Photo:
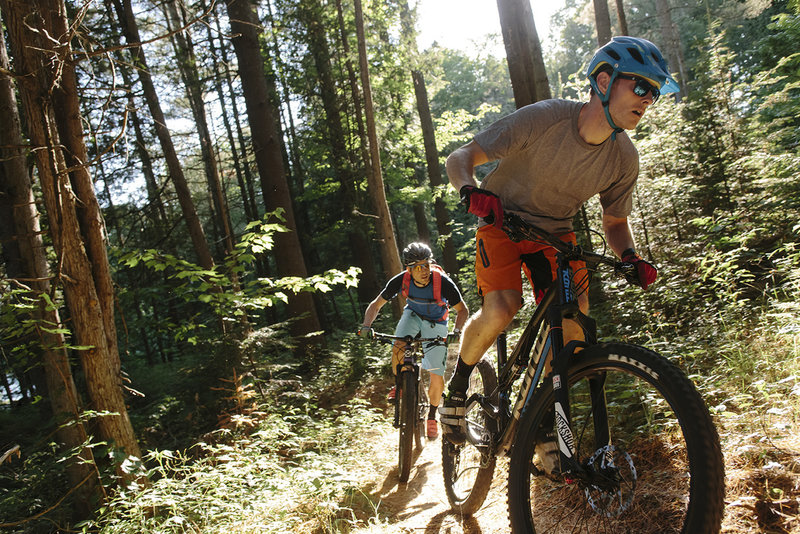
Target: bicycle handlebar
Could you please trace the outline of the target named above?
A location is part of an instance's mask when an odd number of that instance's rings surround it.
[[[391,343],[397,341],[401,341],[409,343],[429,343],[433,344],[438,343],[446,346],[448,343],[447,337],[438,336],[433,338],[418,338],[410,336],[397,336],[376,332],[372,335],[374,340],[382,342]]]
[[[516,214],[505,212],[502,229],[512,241],[518,242],[524,240],[541,242],[551,246],[561,253],[565,254],[568,260],[580,260],[593,265],[603,264],[612,268],[615,272],[620,273],[627,278],[636,274],[636,267],[632,263],[619,261],[615,258],[583,250],[583,248],[568,242],[564,242],[554,235],[526,221]]]

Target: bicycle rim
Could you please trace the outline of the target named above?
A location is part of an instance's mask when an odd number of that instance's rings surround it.
[[[718,533],[723,510],[724,474],[718,437],[705,405],[692,384],[675,366],[656,354],[639,347],[617,344],[589,348],[579,355],[570,370],[570,406],[577,461],[585,468],[585,475],[546,475],[542,462],[535,454],[535,444],[548,431],[555,432],[556,418],[552,416],[553,392],[549,383],[539,391],[532,404],[536,409],[524,419],[512,453],[509,481],[509,508],[514,532],[557,533]],[[600,398],[605,393],[610,440],[594,440],[604,426],[595,422],[592,398]],[[601,393],[591,389],[590,379],[605,381]]]
[[[483,503],[489,490],[493,476],[496,459],[494,455],[489,453],[487,448],[480,449],[467,441],[461,445],[453,445],[447,439],[443,439],[443,472],[445,489],[452,508],[465,515],[470,515],[476,512]],[[470,385],[467,393],[468,397],[474,393],[489,394],[496,389],[497,379],[492,365],[487,360],[480,360],[470,376]],[[481,408],[476,408],[467,413],[468,430],[475,437],[489,442],[494,431],[492,420],[487,418]]]
[[[399,441],[399,476],[400,482],[407,482],[410,474],[411,467],[413,460],[413,448],[415,431],[418,427],[417,422],[416,397],[417,382],[413,372],[404,372],[402,376],[402,391],[400,399],[400,418]]]

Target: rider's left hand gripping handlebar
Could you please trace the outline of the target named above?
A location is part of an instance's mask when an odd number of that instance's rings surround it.
[[[361,325],[361,326],[357,332],[358,335],[369,339],[375,339],[375,333],[373,329],[369,326],[365,325]]]

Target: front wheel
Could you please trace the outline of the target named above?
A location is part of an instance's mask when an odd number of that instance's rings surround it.
[[[443,447],[442,466],[445,489],[451,508],[463,515],[472,515],[481,507],[489,491],[494,471],[496,459],[490,448],[491,442],[496,432],[496,422],[487,416],[481,407],[477,406],[466,414],[467,429],[474,441],[483,441],[485,445],[479,448],[468,440],[460,445],[454,445],[444,436],[442,440]],[[467,399],[474,393],[489,396],[497,389],[497,380],[495,370],[489,361],[481,359],[471,373]],[[496,393],[490,400],[492,404],[497,405]]]
[[[399,480],[403,483],[408,481],[413,460],[413,447],[416,434],[420,426],[418,422],[417,399],[417,390],[418,382],[414,372],[404,371],[401,377],[401,384],[402,390],[398,392],[400,405],[399,412]]]
[[[723,512],[724,468],[718,434],[704,402],[689,379],[667,359],[641,347],[623,344],[602,344],[587,348],[575,356],[569,368],[569,403],[575,464],[563,462],[549,473],[535,453],[537,443],[557,435],[558,421],[565,422],[554,410],[553,384],[548,380],[543,384],[524,413],[513,447],[509,471],[509,509],[513,533],[682,533],[687,534],[719,532]]]

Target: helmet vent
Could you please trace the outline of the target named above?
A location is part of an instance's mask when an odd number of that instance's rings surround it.
[[[642,64],[646,63],[645,62],[640,52],[637,48],[629,47],[627,50],[633,58],[637,61]]]
[[[609,48],[606,51],[610,57],[611,56],[614,59],[618,61],[622,58],[621,57],[615,50]]]

